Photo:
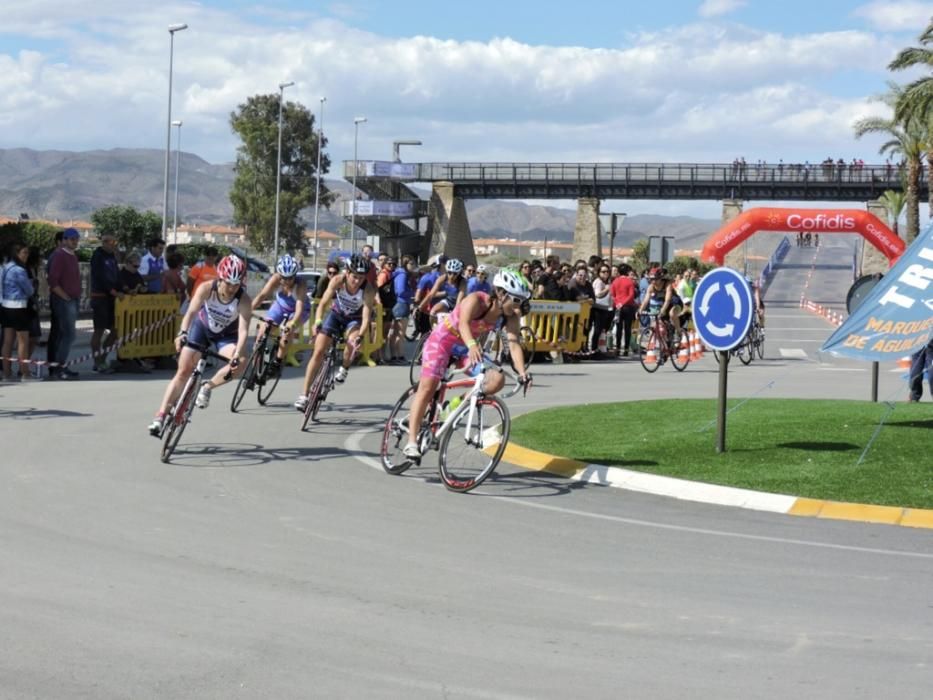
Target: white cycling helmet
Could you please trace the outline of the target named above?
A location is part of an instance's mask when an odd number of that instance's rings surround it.
[[[493,286],[500,289],[513,296],[525,300],[531,299],[531,291],[522,277],[517,273],[507,268],[503,268],[498,271],[494,277],[493,282]]]
[[[446,261],[446,269],[445,267],[447,273],[457,274],[462,272],[463,268],[463,263],[459,259],[453,258]]]
[[[276,272],[282,276],[287,278],[295,276],[297,274],[299,267],[298,262],[290,255],[287,254],[280,257],[276,265]]]

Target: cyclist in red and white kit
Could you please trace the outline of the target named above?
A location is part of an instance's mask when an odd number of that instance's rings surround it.
[[[200,349],[216,343],[218,353],[231,360],[228,365],[219,369],[211,379],[202,383],[196,401],[198,408],[206,408],[209,403],[212,389],[223,384],[236,374],[243,363],[251,310],[251,301],[243,286],[247,269],[243,260],[233,255],[228,255],[221,260],[217,267],[218,279],[199,285],[194,293],[175,340],[178,357],[176,373],[166,388],[161,405],[154,420],[149,426],[150,435],[161,436],[165,417],[180,393],[200,358]]]

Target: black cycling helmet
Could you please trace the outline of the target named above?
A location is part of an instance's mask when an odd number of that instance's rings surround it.
[[[361,255],[355,254],[348,258],[345,265],[347,272],[365,275],[370,271],[370,262]]]

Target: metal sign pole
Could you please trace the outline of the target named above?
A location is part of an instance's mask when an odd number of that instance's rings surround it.
[[[730,351],[718,351],[720,360],[719,367],[719,381],[718,402],[717,425],[717,442],[716,451],[721,454],[726,451],[726,418],[728,365],[730,355]]]
[[[875,361],[872,364],[872,377],[871,398],[872,402],[878,403],[879,368],[879,362]]]

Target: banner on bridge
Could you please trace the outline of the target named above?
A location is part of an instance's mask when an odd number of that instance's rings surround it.
[[[917,238],[884,277],[872,290],[864,301],[824,344],[820,350],[865,361],[893,361],[920,350],[927,344],[933,330],[933,227],[931,223]]]

